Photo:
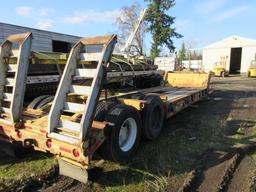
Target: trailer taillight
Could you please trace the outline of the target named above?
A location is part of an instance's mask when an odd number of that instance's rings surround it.
[[[52,146],[52,142],[49,138],[46,142],[46,146],[49,148],[53,147]]]
[[[73,152],[74,157],[79,157],[80,155],[79,151],[76,149],[74,149]]]

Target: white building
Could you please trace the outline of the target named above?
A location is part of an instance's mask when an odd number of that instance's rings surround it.
[[[182,62],[182,66],[184,69],[188,69],[196,71],[198,71],[202,69],[202,60],[183,60]]]
[[[245,38],[237,36],[232,36],[218,42],[212,44],[208,46],[203,49],[203,67],[206,72],[211,71],[221,59],[221,57],[227,57],[227,62],[225,67],[227,71],[231,74],[240,73],[246,73],[252,61],[255,60],[256,54],[256,40],[252,39]]]
[[[176,64],[177,60],[176,56],[171,56],[173,57],[156,57],[154,61],[154,64],[158,66],[158,70],[169,71],[175,71],[176,69]]]

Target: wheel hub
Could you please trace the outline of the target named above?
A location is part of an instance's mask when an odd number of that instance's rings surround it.
[[[132,118],[127,118],[123,123],[120,129],[119,136],[119,146],[122,151],[129,151],[133,146],[136,140],[137,130],[137,126],[136,121]]]

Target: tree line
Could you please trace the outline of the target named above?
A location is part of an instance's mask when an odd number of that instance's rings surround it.
[[[180,61],[187,60],[202,60],[202,55],[201,53],[197,51],[192,49],[192,50],[183,42],[179,51],[178,56],[178,57]]]

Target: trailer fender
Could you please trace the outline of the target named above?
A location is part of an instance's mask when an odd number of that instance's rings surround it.
[[[106,114],[107,116],[108,111],[112,109],[116,104],[117,106],[117,103],[113,101],[101,101],[103,102],[99,102],[96,108],[95,115],[95,116],[94,120],[99,121],[104,121]]]

